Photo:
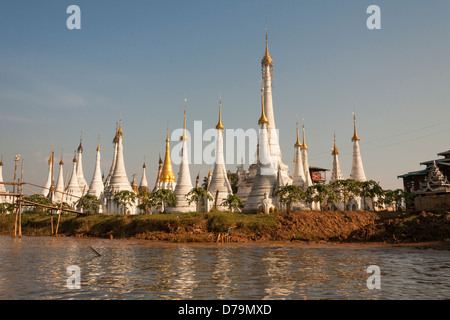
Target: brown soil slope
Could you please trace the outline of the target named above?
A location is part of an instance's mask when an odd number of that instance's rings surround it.
[[[407,213],[352,211],[338,212],[334,211],[312,212],[284,212],[267,215],[259,214],[239,214],[224,212],[177,214],[159,214],[142,216],[104,215],[94,215],[82,216],[68,215],[61,218],[59,234],[65,236],[79,236],[115,238],[132,238],[178,242],[209,242],[224,241],[236,242],[273,241],[318,241],[351,243],[360,242],[412,243],[431,241],[450,241],[450,213],[445,212],[441,213],[417,212]],[[45,236],[51,235],[51,215],[25,214],[22,220],[22,235]],[[0,216],[0,234],[14,234],[14,215]],[[57,218],[54,216],[54,226]]]

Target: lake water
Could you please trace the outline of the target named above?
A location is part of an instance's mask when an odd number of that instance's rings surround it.
[[[121,240],[39,237],[25,237],[18,239],[8,236],[0,236],[0,299],[172,299],[357,299],[450,299],[450,251],[407,247],[390,247],[284,244],[176,244],[135,240]],[[368,289],[367,280],[372,274],[366,272],[369,265],[379,266],[381,273],[379,279],[380,289]],[[80,289],[71,288],[67,268],[73,265],[78,266],[80,271]]]

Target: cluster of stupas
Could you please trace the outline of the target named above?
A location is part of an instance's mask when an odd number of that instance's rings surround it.
[[[244,170],[243,165],[237,166],[238,183],[236,195],[244,202],[243,212],[268,212],[276,207],[281,209],[282,205],[274,192],[282,186],[291,185],[299,186],[305,189],[313,184],[308,161],[308,147],[305,141],[305,126],[303,125],[303,138],[301,143],[297,120],[297,134],[294,150],[293,172],[289,175],[289,168],[283,161],[275,122],[272,93],[273,60],[269,53],[267,31],[265,53],[261,63],[261,115],[258,121],[259,133],[256,162],[250,165],[249,170]],[[139,196],[133,205],[127,208],[127,212],[113,201],[114,194],[123,190],[138,193],[142,190],[149,190],[144,162],[140,184],[138,187],[135,175],[130,183],[125,168],[123,146],[123,128],[120,120],[113,140],[114,148],[111,168],[105,180],[102,176],[100,165],[100,145],[98,143],[95,170],[89,186],[84,177],[82,163],[83,146],[81,141],[73,160],[71,177],[67,185],[63,173],[63,162],[61,158],[58,179],[55,187],[53,174],[54,160],[53,150],[48,163],[48,177],[42,191],[43,195],[56,202],[63,201],[73,206],[84,194],[95,195],[100,201],[100,212],[139,214]],[[183,134],[180,138],[182,144],[180,165],[177,180],[172,167],[170,148],[169,130],[167,130],[166,147],[164,162],[159,157],[159,165],[156,182],[152,190],[169,189],[175,194],[178,203],[176,207],[165,207],[165,212],[182,212],[197,211],[195,203],[189,204],[185,196],[193,189],[189,167],[186,128],[186,109],[185,107]],[[217,126],[215,161],[213,173],[209,172],[207,183],[207,191],[213,200],[204,199],[204,209],[228,210],[220,203],[229,195],[233,193],[225,165],[223,149],[223,134],[224,128],[221,117],[222,107],[220,98],[219,103],[219,120]],[[359,148],[359,138],[356,131],[356,120],[353,112],[354,134],[352,138],[353,146],[353,158],[350,178],[360,182],[366,180]],[[335,136],[332,150],[333,162],[330,182],[344,179],[340,166]],[[293,207],[300,210],[321,209],[318,203],[309,204],[298,203]],[[357,210],[361,208],[361,198],[349,202],[347,209]],[[336,209],[343,210],[343,204],[335,204]],[[0,180],[2,166],[0,162]]]

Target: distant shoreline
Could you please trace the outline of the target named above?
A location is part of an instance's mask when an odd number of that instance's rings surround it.
[[[82,216],[71,214],[62,214],[59,228],[59,236],[84,238],[129,239],[160,241],[170,243],[229,243],[270,244],[317,246],[408,246],[440,248],[450,250],[450,214],[446,212],[439,213],[421,212],[398,213],[394,212],[344,211],[328,211],[320,212],[306,211],[304,212],[284,212],[269,214],[239,214],[226,212],[138,215],[125,215],[97,214]],[[53,216],[53,232],[55,231],[58,216],[47,213],[27,213],[22,215],[22,236],[52,236],[51,221]],[[0,216],[0,235],[14,235],[15,214]]]

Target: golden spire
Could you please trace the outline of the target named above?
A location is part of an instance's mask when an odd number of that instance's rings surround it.
[[[100,143],[99,145],[100,141],[100,133],[98,136],[98,142],[97,151],[98,151],[102,150],[100,148]]]
[[[296,158],[294,154],[293,162],[295,163],[296,162]]]
[[[217,126],[216,124],[216,129],[219,130],[224,130],[224,126],[222,125],[221,118],[221,97],[220,95],[219,102],[219,120]]]
[[[64,165],[63,158],[63,151],[61,154],[61,159],[59,164],[62,165]]]
[[[262,123],[268,124],[269,122],[269,121],[265,114],[264,104],[264,100],[263,91],[264,90],[262,84],[261,87],[261,99],[262,113],[260,119],[258,120],[258,124],[264,124]]]
[[[49,165],[53,163],[54,163],[53,154],[53,145],[51,148],[51,155],[48,161],[48,163]]]
[[[304,122],[302,126],[303,130],[303,142],[301,148],[303,150],[309,150],[308,146],[306,145],[305,138],[305,131]]]
[[[301,145],[299,138],[299,135],[298,120],[296,122],[297,139],[297,140],[294,146],[295,148],[302,147],[302,143]]]
[[[175,182],[175,176],[172,167],[171,159],[170,154],[170,145],[169,132],[169,128],[167,128],[166,148],[166,152],[163,166],[160,179],[160,182]]]
[[[354,128],[354,134],[351,140],[354,141],[360,140],[359,136],[357,135],[356,126],[356,121],[355,112],[353,112],[353,116]]]
[[[123,137],[123,131],[121,123],[121,119],[120,118],[119,127],[117,133],[117,134],[119,137]]]
[[[77,162],[76,156],[76,152],[75,150],[74,155],[73,161],[74,163]]]
[[[79,146],[77,150],[82,153],[83,152],[82,141],[82,132],[81,130],[80,138],[80,142]]]
[[[266,35],[266,47],[265,54],[261,62],[262,66],[273,66],[273,60],[270,55],[269,53],[268,44],[268,40],[267,23],[267,16],[266,18],[266,29],[265,27]]]
[[[338,150],[336,146],[336,135],[334,132],[334,145],[332,149],[332,155],[337,155],[339,154]]]
[[[118,124],[116,121],[116,126],[115,135],[113,141],[114,144],[118,143]]]

